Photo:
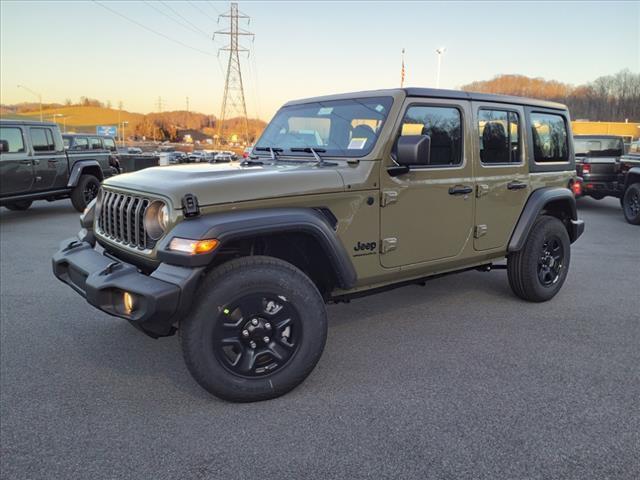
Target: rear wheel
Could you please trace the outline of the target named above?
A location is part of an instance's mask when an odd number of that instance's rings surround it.
[[[25,200],[23,201],[18,201],[10,203],[5,205],[6,208],[13,211],[23,211],[29,209],[32,204],[32,201]]]
[[[181,343],[186,364],[193,377],[205,390],[225,400],[240,402],[260,401],[281,396],[300,384],[314,368],[323,351],[327,332],[327,322],[324,302],[316,287],[306,275],[294,266],[277,258],[256,256],[233,260],[213,270],[203,281],[197,292],[193,309],[180,325]]]
[[[86,207],[97,195],[100,187],[100,183],[99,179],[92,175],[88,174],[83,174],[80,178],[77,185],[72,192],[71,197],[72,204],[77,211],[83,212]]]
[[[622,199],[622,204],[624,216],[628,223],[635,225],[640,225],[640,183],[636,183],[629,186],[626,190]]]
[[[567,276],[570,260],[570,241],[566,228],[560,220],[554,217],[546,216],[540,216],[533,225],[523,249],[509,255],[507,266],[509,283],[514,293],[519,297],[526,300],[536,302],[546,301],[554,297],[562,286]]]

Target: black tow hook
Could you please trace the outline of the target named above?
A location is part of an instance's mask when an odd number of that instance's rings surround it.
[[[123,265],[119,262],[115,262],[115,261],[111,263],[99,274],[102,276],[108,275],[122,266]]]

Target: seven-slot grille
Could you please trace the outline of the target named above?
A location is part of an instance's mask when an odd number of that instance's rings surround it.
[[[147,235],[143,222],[145,210],[150,205],[150,200],[142,197],[103,190],[100,214],[97,220],[98,229],[102,235],[109,239],[114,240],[127,246],[143,250],[153,248],[156,242]]]

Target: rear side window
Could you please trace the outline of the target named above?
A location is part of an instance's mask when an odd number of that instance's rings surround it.
[[[490,109],[480,109],[478,115],[480,157],[482,164],[500,164],[519,163],[521,158],[520,153],[519,128],[519,115],[515,112]]]
[[[30,131],[32,144],[34,152],[44,152],[55,151],[55,143],[50,129],[46,128],[31,128]]]
[[[103,148],[102,145],[100,138],[92,137],[89,140],[90,145],[90,149],[94,150],[97,149],[101,149]]]
[[[460,111],[454,107],[419,106],[415,105],[408,108],[404,117],[401,130],[401,135],[429,135],[431,139],[430,162],[431,167],[457,166],[462,164],[462,138],[461,115]]]
[[[569,160],[568,136],[566,124],[563,116],[554,114],[542,113],[537,113],[533,112],[530,116],[534,156],[535,163],[568,162]]]
[[[0,149],[0,153],[17,153],[24,152],[25,150],[21,129],[17,128],[9,127],[2,127],[0,130],[0,141],[2,144],[2,149]]]
[[[75,150],[87,150],[89,147],[89,143],[87,138],[83,137],[75,137],[72,149]]]
[[[116,147],[115,142],[112,138],[103,138],[103,142],[105,146],[105,148],[111,151],[116,151]]]

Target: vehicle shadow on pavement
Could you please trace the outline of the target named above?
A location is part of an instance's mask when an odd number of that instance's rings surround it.
[[[22,211],[11,211],[3,207],[0,207],[0,224],[14,224],[27,223],[35,220],[44,219],[53,215],[66,214],[78,216],[79,214],[70,203],[63,202],[58,204],[48,206],[48,208],[38,208],[38,205],[34,205],[30,209]]]

